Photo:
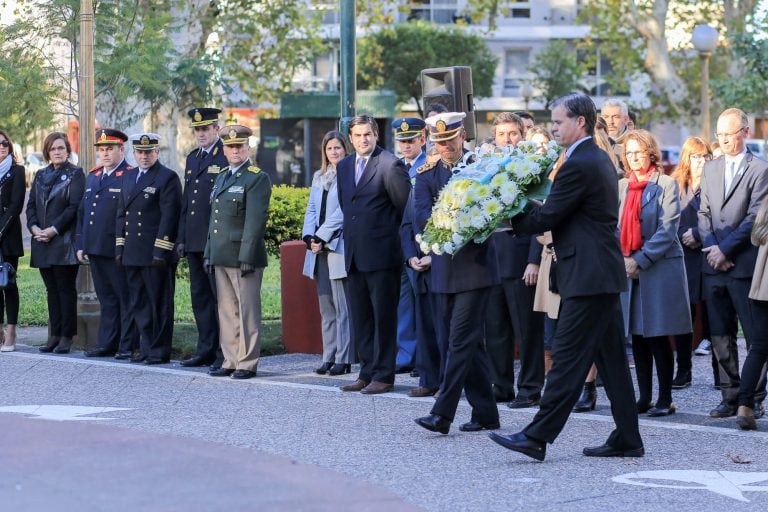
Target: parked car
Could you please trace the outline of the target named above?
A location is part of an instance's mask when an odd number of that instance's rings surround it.
[[[668,175],[672,173],[678,164],[680,155],[681,148],[676,146],[669,146],[665,147],[660,148],[662,158],[661,163],[665,173]]]
[[[46,166],[42,152],[32,152],[27,154],[24,160],[26,175],[26,185],[28,189],[31,185],[37,171],[41,168]]]
[[[745,143],[750,152],[754,154],[763,159],[766,159],[766,141],[763,139],[746,139]]]

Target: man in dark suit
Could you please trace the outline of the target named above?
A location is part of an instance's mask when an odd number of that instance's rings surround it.
[[[596,363],[611,401],[611,408],[616,427],[602,446],[584,449],[584,455],[604,457],[623,456],[639,457],[645,453],[639,431],[633,386],[624,350],[622,316],[619,295],[627,286],[625,270],[616,232],[618,221],[618,198],[615,171],[608,157],[592,140],[596,118],[596,109],[591,99],[585,95],[575,93],[556,99],[552,105],[552,131],[556,141],[566,149],[566,160],[560,169],[546,204],[510,221],[513,231],[520,233],[535,233],[551,230],[557,264],[555,274],[561,297],[561,309],[553,344],[553,366],[547,377],[547,385],[540,401],[540,409],[530,424],[521,432],[509,436],[490,434],[493,440],[505,447],[539,460],[545,459],[546,443],[552,443],[562,430],[578,397],[592,362]]]
[[[86,178],[85,193],[79,207],[76,240],[77,258],[82,263],[90,265],[94,286],[100,305],[100,317],[96,348],[85,352],[86,357],[104,357],[114,355],[116,359],[128,359],[139,342],[138,333],[130,307],[127,280],[124,268],[115,263],[115,219],[125,171],[133,169],[124,159],[124,144],[128,138],[124,133],[113,129],[101,129],[96,131],[96,149],[101,165],[93,169]]]
[[[491,287],[499,284],[494,242],[491,238],[482,244],[468,243],[453,255],[445,254],[432,254],[431,287],[436,304],[435,323],[440,346],[445,354],[445,370],[438,397],[429,415],[415,420],[417,424],[428,430],[445,434],[449,433],[463,389],[472,408],[471,420],[460,426],[460,431],[476,431],[499,428],[499,417],[491,386],[488,357],[483,342],[483,316]],[[446,112],[427,118],[431,139],[440,155],[440,160],[434,164],[427,164],[419,169],[414,195],[416,232],[422,233],[430,216],[434,202],[451,177],[453,168],[462,158],[465,152],[463,145],[466,136],[463,124],[464,112]]]
[[[350,123],[350,141],[356,152],[343,159],[337,166],[337,182],[339,201],[343,217],[343,228],[345,240],[345,260],[348,277],[348,294],[353,340],[361,366],[358,378],[354,383],[340,387],[344,391],[359,391],[366,394],[376,394],[390,391],[394,385],[395,362],[397,350],[396,333],[400,278],[403,266],[403,256],[400,244],[399,231],[403,213],[411,187],[405,165],[392,154],[377,146],[378,130],[375,119],[366,115],[354,117]]]
[[[750,234],[760,202],[768,191],[768,163],[756,157],[746,149],[745,139],[749,133],[747,115],[739,109],[729,108],[720,115],[717,122],[717,137],[724,156],[705,164],[700,187],[699,234],[706,257],[703,263],[703,291],[707,306],[713,350],[718,362],[722,396],[721,403],[709,413],[713,417],[728,417],[736,414],[740,381],[736,336],[738,319],[741,323],[748,348],[753,335],[748,296],[758,250],[750,241]],[[755,417],[762,416],[764,410],[762,404],[765,397],[765,368],[756,394]]]
[[[191,302],[198,332],[197,349],[194,356],[181,362],[181,366],[192,367],[210,364],[215,368],[220,367],[223,357],[219,343],[219,330],[216,301],[216,288],[213,276],[205,271],[203,263],[203,255],[207,239],[210,214],[210,199],[215,179],[222,168],[228,165],[219,136],[218,116],[222,110],[216,108],[195,108],[188,111],[198,146],[187,155],[186,162],[178,238],[176,249],[179,257],[186,257],[189,269]]]
[[[167,363],[170,359],[173,328],[173,307],[176,261],[174,247],[177,233],[181,200],[181,184],[177,173],[158,162],[159,135],[152,133],[140,133],[130,137],[138,167],[124,172],[116,219],[116,261],[125,267],[127,278],[132,312],[140,333],[140,353],[132,358],[131,362],[143,362],[150,365]]]

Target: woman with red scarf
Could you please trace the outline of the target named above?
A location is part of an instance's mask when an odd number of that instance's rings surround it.
[[[676,412],[672,401],[673,353],[668,336],[691,333],[692,329],[687,283],[682,248],[677,237],[681,208],[677,181],[664,174],[659,164],[661,157],[657,142],[651,134],[643,129],[629,132],[625,140],[622,157],[628,176],[619,182],[620,215],[620,242],[630,289],[621,295],[627,331],[632,335],[632,344],[639,390],[638,412],[654,416],[664,416]],[[656,403],[652,402],[652,378],[654,361],[659,385],[659,394]]]

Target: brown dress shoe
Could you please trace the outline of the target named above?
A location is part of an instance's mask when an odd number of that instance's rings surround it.
[[[756,430],[757,427],[753,410],[751,408],[744,406],[739,406],[737,412],[737,423],[740,429],[745,430]]]
[[[339,388],[343,391],[355,392],[363,390],[367,385],[368,387],[368,382],[361,379],[357,379],[357,380],[350,384],[344,385]]]
[[[393,384],[389,384],[381,382],[374,381],[365,387],[360,391],[363,394],[379,394],[391,391],[393,388]]]
[[[420,386],[410,390],[407,394],[410,397],[420,397],[433,396],[437,391],[437,389],[424,387]]]

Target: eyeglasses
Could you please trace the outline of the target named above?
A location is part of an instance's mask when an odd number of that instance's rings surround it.
[[[631,158],[632,157],[640,157],[648,155],[646,151],[635,151],[633,152],[627,152],[625,153],[627,157]]]
[[[733,132],[727,133],[720,133],[716,132],[715,134],[717,138],[722,138],[731,137],[736,135],[748,127],[742,126],[737,130]]]
[[[6,140],[2,140],[4,141],[0,141],[0,146],[8,148],[9,146],[10,148],[10,142]]]
[[[712,160],[712,155],[706,154],[693,154],[689,157],[693,160],[702,160],[708,161]]]

